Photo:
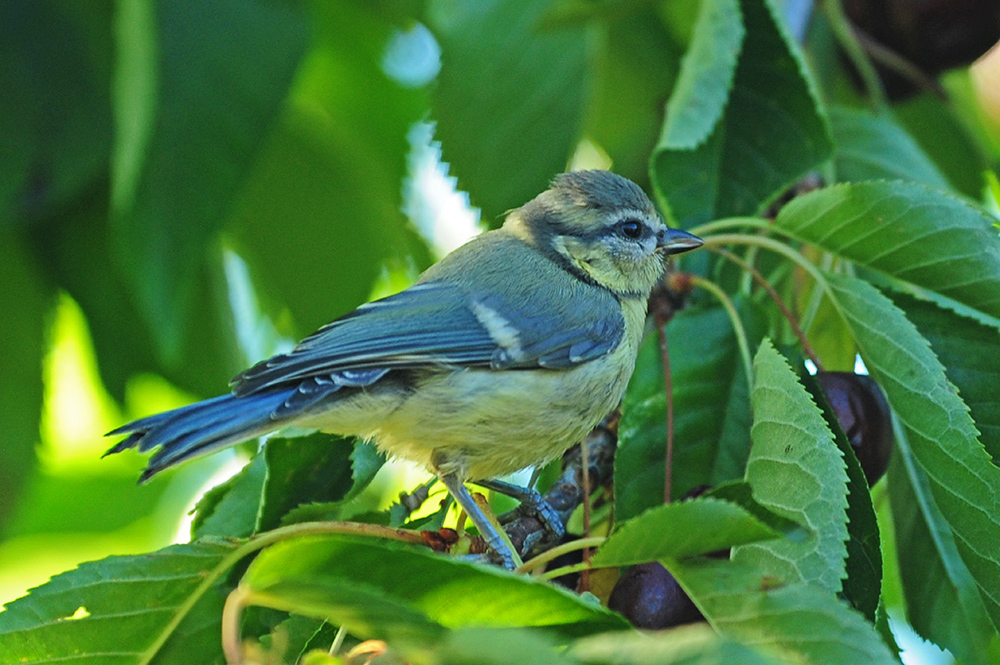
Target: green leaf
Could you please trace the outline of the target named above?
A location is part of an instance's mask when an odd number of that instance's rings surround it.
[[[832,592],[840,592],[846,572],[847,508],[847,476],[843,457],[821,413],[784,359],[775,349],[768,339],[761,344],[754,361],[755,382],[751,400],[755,420],[751,431],[752,444],[745,477],[752,488],[755,500],[780,515],[807,527],[811,535],[799,543],[789,539],[749,545],[734,549],[733,561],[745,562],[780,578],[812,584]]]
[[[671,150],[694,150],[707,140],[720,120],[730,94],[745,33],[739,0],[707,0],[702,3],[690,45],[682,63],[681,70],[666,107],[666,116],[660,138],[658,149]]]
[[[577,142],[584,115],[588,64],[592,42],[586,25],[544,26],[541,22],[554,4],[553,0],[493,0],[471,3],[460,0],[433,0],[428,8],[429,25],[442,48],[442,66],[433,94],[432,111],[445,160],[450,163],[461,187],[469,192],[472,203],[482,208],[486,218],[496,219],[505,211],[523,204],[543,190],[554,175],[564,170]]]
[[[111,46],[111,3],[69,3],[40,0],[27,3],[0,3],[0,88],[4,91],[0,106],[0,230],[33,224],[41,227],[103,181],[112,139],[109,63]]]
[[[979,439],[996,463],[1000,463],[1000,393],[996,390],[1000,382],[1000,334],[997,330],[927,302],[920,301],[902,294],[890,294],[893,302],[917,328],[920,333],[931,345],[933,351],[945,368],[948,379],[958,387],[960,395],[968,406],[980,435]]]
[[[835,106],[829,110],[831,129],[836,146],[835,165],[838,181],[858,181],[880,179],[897,179],[918,182],[941,189],[947,189],[949,185],[945,178],[910,135],[898,125],[887,115],[875,115],[866,111]]]
[[[352,634],[369,639],[381,638],[393,643],[428,646],[441,640],[445,633],[444,628],[421,611],[383,589],[367,584],[363,577],[351,580],[340,576],[291,572],[282,579],[269,580],[265,585],[250,582],[246,603],[323,619],[348,629]]]
[[[536,629],[496,628],[470,627],[452,631],[436,650],[436,658],[448,665],[569,665],[577,661],[567,656],[551,637]]]
[[[672,498],[679,498],[696,486],[720,483],[742,477],[750,445],[749,434],[750,418],[747,386],[731,321],[722,308],[691,307],[678,312],[666,329],[673,385],[675,438]],[[657,334],[649,334],[643,344],[623,404],[623,414],[619,429],[619,446],[615,459],[615,508],[617,520],[626,520],[653,506],[663,503],[666,415],[663,369]],[[741,303],[738,308],[753,343],[761,327],[754,312]]]
[[[738,481],[730,481],[713,487],[700,496],[706,498],[719,499],[733,503],[743,508],[759,520],[772,529],[793,538],[801,540],[805,534],[804,528],[797,523],[779,515],[757,501],[753,496],[750,484],[742,479]]]
[[[261,499],[260,515],[257,530],[264,531],[277,527],[288,512],[303,503],[339,501],[353,489],[351,459],[354,449],[354,440],[328,434],[315,433],[304,437],[284,438],[276,437],[268,440],[263,451],[267,464],[267,479]]]
[[[307,436],[269,438],[262,452],[229,481],[210,490],[199,502],[192,527],[195,537],[210,535],[233,537],[245,537],[275,528],[281,524],[317,518],[319,507],[323,508],[324,519],[335,519],[330,513],[366,487],[385,459],[374,450],[374,446],[329,434],[315,433]],[[288,519],[294,511],[296,518]]]
[[[299,615],[292,615],[277,624],[268,635],[262,637],[260,642],[266,646],[277,644],[285,644],[285,657],[287,662],[300,663],[303,655],[311,650],[322,649],[327,653],[336,638],[337,627],[325,621]]]
[[[386,461],[386,455],[377,449],[373,443],[356,440],[350,456],[352,485],[341,501],[348,501],[359,495],[373,480]]]
[[[195,515],[191,526],[193,538],[203,538],[209,536],[229,537],[233,538],[248,537],[256,532],[259,519],[263,492],[267,479],[267,464],[263,455],[258,454],[235,475],[223,483],[217,485],[204,494],[195,507]]]
[[[975,142],[963,122],[957,117],[953,101],[944,99],[932,92],[926,92],[910,100],[894,105],[893,109],[900,124],[920,146],[958,191],[973,200],[979,200],[985,185],[984,172],[988,165],[983,147]]]
[[[618,665],[714,665],[724,663],[738,663],[742,665],[763,665],[785,662],[771,657],[749,646],[720,635],[704,624],[692,624],[677,627],[670,630],[644,633],[606,633],[578,640],[569,648],[569,654],[582,662],[595,664],[614,663]]]
[[[295,335],[308,333],[367,300],[383,263],[391,257],[412,257],[419,268],[427,265],[427,249],[414,237],[402,212],[402,182],[407,172],[408,132],[426,114],[425,91],[407,87],[388,77],[382,65],[388,43],[398,31],[397,22],[369,3],[312,3],[314,42],[302,65],[284,113],[263,146],[232,207],[226,226],[236,250],[247,261],[254,282],[278,319],[292,313]]]
[[[343,519],[343,511],[371,482],[386,460],[385,455],[377,450],[374,444],[355,440],[353,450],[349,456],[351,465],[351,484],[346,493],[340,499],[324,501],[318,498],[322,494],[316,494],[316,498],[310,501],[304,501],[281,517],[281,524],[289,524],[307,521],[327,521]],[[339,487],[337,491],[342,491],[343,487]],[[355,515],[351,519],[358,519]]]
[[[762,211],[775,197],[830,156],[832,149],[827,122],[797,46],[787,33],[771,0],[741,0],[740,7],[746,32],[724,113],[706,139],[702,137],[707,123],[695,122],[696,131],[689,131],[677,118],[686,117],[704,105],[708,120],[716,116],[718,89],[728,87],[728,79],[713,81],[705,95],[698,90],[703,77],[696,64],[684,65],[691,77],[681,76],[674,94],[685,93],[676,103],[671,99],[663,135],[650,163],[654,188],[676,224],[685,228],[718,217],[747,215]],[[723,39],[723,53],[710,61],[724,73],[727,54],[736,42],[732,33]],[[691,97],[707,100],[690,107]],[[704,48],[699,40],[694,45]]]
[[[164,358],[177,361],[189,327],[193,325],[191,306],[206,245],[220,226],[262,140],[281,107],[306,42],[306,24],[301,13],[290,5],[224,0],[210,6],[191,1],[157,4],[151,11],[152,23],[119,21],[118,85],[146,91],[139,104],[129,95],[116,96],[115,117],[118,132],[113,173],[114,246],[117,265],[128,278],[139,307]],[[136,44],[154,38],[155,54],[139,53]],[[146,68],[133,65],[139,55],[146,59]],[[122,4],[123,13],[135,5]]]
[[[781,210],[774,224],[795,237],[903,282],[934,292],[991,317],[1000,317],[1000,243],[992,216],[958,199],[918,184],[898,182],[870,182],[832,186],[796,198]]]
[[[973,579],[959,554],[950,528],[937,506],[926,476],[915,459],[907,437],[900,435],[888,475],[888,488],[896,541],[896,550],[908,621],[919,635],[948,649],[964,663],[986,665],[989,639],[995,634]]]
[[[652,508],[620,525],[592,558],[592,563],[598,567],[621,566],[670,558],[682,558],[724,550],[733,546],[776,538],[780,535],[739,505],[717,499],[698,498],[667,504]]]
[[[794,583],[785,585],[782,579],[735,561],[696,559],[683,562],[666,562],[667,567],[716,630],[723,635],[793,662],[817,665],[841,665],[845,663],[898,664],[873,627],[845,603],[817,586]]]
[[[241,583],[256,603],[323,618],[345,626],[360,637],[397,636],[404,641],[435,639],[441,635],[441,627],[456,628],[463,626],[536,626],[569,636],[622,628],[625,624],[617,615],[558,587],[512,574],[493,567],[477,565],[393,543],[337,536],[300,538],[270,547],[254,560]]]
[[[805,332],[815,351],[822,360],[824,367],[827,371],[853,371],[856,365],[857,349],[846,325],[833,304],[829,298],[823,297],[811,325]],[[808,303],[802,302],[802,309],[808,308]]]
[[[869,486],[860,463],[825,395],[814,377],[807,374],[802,379],[808,391],[821,410],[827,426],[834,435],[834,439],[846,464],[848,496],[847,519],[848,538],[847,543],[846,576],[843,582],[844,597],[871,622],[875,622],[882,589],[882,559],[881,540]]]
[[[615,6],[614,13],[598,24],[603,32],[595,57],[593,95],[586,117],[585,135],[606,151],[615,171],[645,187],[649,179],[649,156],[656,144],[663,118],[663,100],[668,97],[679,67],[683,48],[665,28],[654,5]]]
[[[856,278],[828,274],[831,293],[851,329],[865,363],[874,378],[885,391],[890,404],[906,431],[915,459],[926,474],[934,498],[953,533],[960,555],[974,578],[994,626],[1000,626],[1000,554],[996,546],[1000,539],[1000,510],[996,502],[997,489],[1000,485],[1000,469],[993,465],[987,453],[977,439],[978,434],[966,406],[946,377],[944,369],[925,340],[899,309],[871,285]]]
[[[42,364],[47,316],[53,303],[54,296],[21,240],[12,232],[0,233],[0,347],[6,350],[0,354],[0,375],[6,378],[0,382],[0,429],[3,433],[0,448],[0,526],[4,523],[17,504],[21,492],[37,463],[35,449],[38,442],[43,393]]]
[[[232,562],[228,560],[236,547],[231,543],[214,542],[174,546],[147,555],[114,557],[81,565],[78,569],[57,576],[25,597],[9,603],[0,615],[0,652],[12,662],[92,663],[97,661],[141,665],[158,655],[164,663],[213,663],[222,659],[218,637],[221,596],[209,589]],[[180,655],[186,651],[188,660],[184,661]]]

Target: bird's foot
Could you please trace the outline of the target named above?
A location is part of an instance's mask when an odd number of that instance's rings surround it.
[[[542,530],[534,532],[526,537],[521,549],[525,554],[529,552],[540,543],[556,543],[560,541],[565,533],[565,526],[561,515],[536,490],[497,480],[473,481],[478,485],[511,497],[519,501],[520,505],[513,510],[499,517],[500,524],[508,524],[523,516],[533,517],[541,523]]]
[[[491,512],[487,515],[489,508],[484,501],[482,505],[474,499],[461,481],[454,475],[447,474],[440,477],[450,493],[464,510],[478,530],[487,547],[486,555],[491,561],[500,565],[509,570],[515,570],[521,563],[520,558],[513,548],[498,522]]]

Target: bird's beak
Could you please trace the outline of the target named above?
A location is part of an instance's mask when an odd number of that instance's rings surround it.
[[[658,234],[658,238],[657,247],[664,250],[667,255],[677,254],[698,248],[705,243],[702,239],[690,233],[678,229],[668,228]]]

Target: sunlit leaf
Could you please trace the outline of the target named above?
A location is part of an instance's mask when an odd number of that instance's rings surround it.
[[[327,619],[346,626],[361,636],[396,635],[401,639],[422,641],[439,638],[443,627],[480,626],[536,626],[564,635],[579,635],[622,627],[622,620],[613,613],[564,590],[492,567],[466,563],[438,554],[385,542],[335,536],[302,538],[272,546],[256,558],[241,583],[255,603]]]
[[[681,558],[723,550],[733,546],[776,538],[779,534],[738,505],[717,499],[698,498],[655,507],[622,524],[591,559],[595,566],[620,566],[669,558]],[[710,523],[712,528],[702,528]]]
[[[841,591],[845,569],[847,530],[847,475],[843,457],[820,411],[785,360],[774,348],[768,339],[760,347],[754,361],[755,378],[752,399],[754,422],[751,432],[753,443],[747,465],[746,479],[752,489],[755,500],[777,513],[806,527],[810,532],[807,538],[798,542],[788,539],[748,545],[734,550],[732,560],[746,563],[781,578],[812,584],[835,593]]]
[[[683,562],[667,562],[667,566],[712,625],[723,635],[796,662],[806,662],[818,665],[841,665],[845,663],[898,663],[871,625],[845,603],[830,593],[812,585],[793,583],[737,562],[702,559]]]
[[[796,237],[903,282],[939,294],[991,317],[1000,317],[1000,237],[993,225],[995,219],[961,200],[920,184],[896,181],[853,183],[824,188],[796,198],[781,210],[774,224]]]
[[[866,365],[885,392],[892,408],[907,431],[914,458],[927,477],[931,492],[945,520],[952,530],[959,553],[975,580],[994,626],[1000,625],[1000,553],[995,546],[1000,540],[1000,510],[996,502],[996,488],[1000,486],[1000,469],[993,464],[981,443],[967,407],[945,375],[945,369],[931,351],[929,344],[891,301],[869,284],[857,278],[827,275],[837,305],[852,331]]]
[[[671,99],[664,131],[651,162],[654,187],[677,224],[686,227],[718,217],[754,214],[761,211],[769,202],[808,171],[828,158],[832,149],[827,123],[797,45],[786,34],[779,12],[770,0],[742,0],[739,5],[746,33],[722,117],[716,122],[705,122],[717,116],[719,108],[718,92],[730,88],[726,78],[716,78],[703,94],[699,85],[699,65],[684,66],[691,76],[681,76],[674,94],[685,93],[677,102]],[[724,71],[729,53],[738,42],[732,29],[707,40],[706,51],[717,41],[719,52],[706,61]],[[673,118],[699,116],[692,132]],[[712,36],[715,23],[703,24]],[[713,129],[707,137],[701,137],[706,126]],[[717,5],[721,11],[731,2]],[[706,12],[717,4],[707,3]],[[687,105],[695,100],[701,100],[696,106]]]
[[[82,565],[76,570],[59,575],[27,596],[8,604],[0,616],[0,652],[11,662],[54,663],[90,663],[114,653],[114,663],[140,665],[159,655],[164,663],[214,663],[221,659],[219,624],[222,597],[210,587],[226,568],[227,557],[236,549],[234,544],[218,542],[176,546],[145,555],[110,558]],[[188,661],[179,659],[186,651]]]

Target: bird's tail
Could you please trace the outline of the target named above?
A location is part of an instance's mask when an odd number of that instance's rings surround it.
[[[292,391],[282,389],[241,396],[225,395],[134,421],[109,432],[108,436],[126,434],[130,435],[106,452],[105,456],[133,448],[143,452],[159,447],[140,478],[140,482],[144,482],[157,473],[176,464],[241,442],[279,428],[281,424],[273,415],[285,402]]]

